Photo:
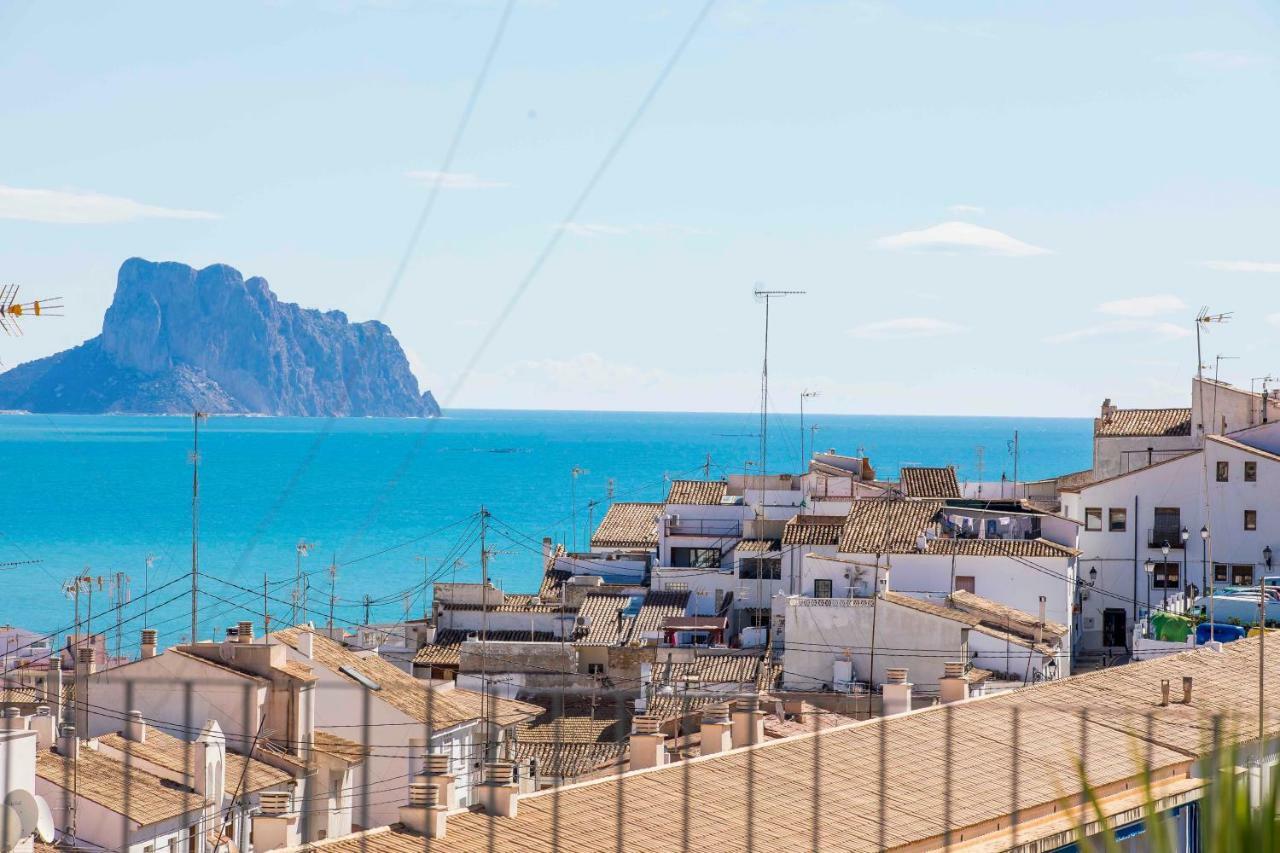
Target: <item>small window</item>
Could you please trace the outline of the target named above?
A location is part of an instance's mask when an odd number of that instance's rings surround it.
[[[1229,478],[1229,465],[1228,461],[1218,461],[1216,464],[1216,478],[1217,482],[1228,482]]]
[[[1244,481],[1249,482],[1256,482],[1257,478],[1257,463],[1254,461],[1246,461],[1244,464]]]
[[[588,675],[604,675],[604,664],[600,663],[588,663],[587,669]]]
[[[832,598],[832,579],[814,579],[814,598]]]
[[[1085,527],[1086,531],[1102,531],[1102,508],[1085,508]]]
[[[1111,532],[1125,532],[1127,525],[1127,510],[1124,508],[1110,508],[1108,514],[1108,530]]]
[[[1214,580],[1215,584],[1225,584],[1229,583],[1229,567],[1225,564],[1214,564]]]
[[[1257,529],[1257,510],[1246,509],[1248,510],[1244,510],[1244,530],[1249,531],[1253,531]]]
[[[1178,563],[1171,562],[1155,563],[1153,574],[1153,588],[1158,589],[1180,589],[1180,568]]]
[[[760,580],[781,580],[781,558],[747,558],[741,560],[739,566],[739,577],[743,579]]]
[[[1231,584],[1237,586],[1249,586],[1253,585],[1253,566],[1249,565],[1232,565],[1230,570],[1231,574]]]
[[[964,591],[971,594],[976,594],[975,589],[975,576],[955,576],[955,591]]]

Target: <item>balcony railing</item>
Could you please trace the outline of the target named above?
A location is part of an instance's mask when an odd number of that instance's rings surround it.
[[[1148,548],[1159,549],[1167,543],[1171,550],[1181,550],[1185,547],[1181,537],[1181,529],[1176,529],[1153,528],[1148,530]]]
[[[672,519],[667,521],[667,536],[695,536],[725,538],[731,537],[736,538],[741,537],[742,529],[742,521],[730,519]]]

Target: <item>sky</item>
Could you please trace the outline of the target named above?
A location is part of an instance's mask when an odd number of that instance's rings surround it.
[[[0,338],[4,368],[75,345],[99,332],[120,264],[131,255],[201,266],[219,262],[267,279],[281,299],[389,324],[420,380],[448,407],[740,411],[757,409],[764,318],[753,288],[805,291],[772,303],[769,394],[774,411],[795,411],[806,388],[808,412],[1092,417],[1105,396],[1122,406],[1186,405],[1195,361],[1194,316],[1201,306],[1234,315],[1204,338],[1205,362],[1237,385],[1280,371],[1280,170],[1280,6],[1264,2],[887,3],[721,0],[700,18],[703,3],[443,0],[433,3],[280,0],[260,3],[0,4],[0,281],[18,283],[24,298],[63,296],[66,317],[27,321],[23,338]],[[416,241],[415,225],[436,199]]]

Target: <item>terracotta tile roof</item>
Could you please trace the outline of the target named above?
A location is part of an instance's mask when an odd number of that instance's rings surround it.
[[[1033,558],[1066,558],[1077,555],[1080,551],[1043,539],[956,539],[939,537],[930,540],[925,553],[964,556],[999,556]]]
[[[782,663],[754,653],[730,652],[729,653],[697,655],[691,662],[659,662],[654,665],[653,678],[655,684],[673,688],[669,693],[657,691],[645,712],[666,721],[693,714],[706,705],[724,701],[739,693],[754,690],[765,693],[778,686],[782,675]],[[683,690],[688,676],[699,676],[698,692],[688,694]]]
[[[670,616],[677,616],[686,614],[691,593],[687,590],[668,590],[658,591],[650,590],[645,596],[637,616],[633,619],[625,643],[636,645],[642,643],[644,633],[660,632],[665,619]]]
[[[337,735],[325,730],[315,729],[313,733],[313,746],[316,751],[339,758],[351,765],[362,764],[371,752],[370,748],[362,744]]]
[[[626,739],[628,732],[626,721],[608,718],[602,719],[585,716],[571,716],[555,717],[545,713],[537,720],[517,726],[517,740],[526,743],[571,743],[617,742]]]
[[[152,764],[194,780],[195,751],[193,745],[154,727],[148,727],[145,741],[141,743],[128,740],[118,732],[99,737],[101,744]],[[292,774],[256,759],[252,759],[228,750],[226,757],[226,785],[229,792],[243,787],[243,792],[251,793],[291,782],[295,779]]]
[[[569,780],[610,767],[616,766],[627,753],[627,744],[625,740],[618,742],[532,742],[518,741],[515,745],[516,760],[523,762],[531,759],[537,762],[537,774],[542,777],[556,777]]]
[[[414,663],[420,665],[459,665],[460,646],[472,632],[460,629],[439,629],[437,633],[435,642],[419,649],[414,658]],[[499,631],[490,630],[486,637],[496,642],[554,642],[559,639],[553,632],[540,631]]]
[[[633,596],[614,594],[590,594],[584,598],[578,613],[579,618],[586,617],[590,620],[585,633],[575,639],[575,645],[588,646],[616,646],[627,634],[631,619],[618,617],[630,602]]]
[[[952,605],[979,618],[985,623],[993,627],[1003,627],[1014,633],[1033,639],[1040,617],[963,590],[957,590],[948,597]],[[1066,635],[1068,630],[1065,625],[1046,620],[1043,626],[1042,637],[1052,642],[1060,639]]]
[[[903,467],[900,472],[900,487],[907,497],[959,498],[961,495],[954,468],[950,466],[944,467]]]
[[[559,613],[562,608],[558,600],[543,600],[540,596],[524,593],[507,593],[501,604],[490,604],[486,609],[491,613]],[[480,603],[463,603],[451,602],[443,605],[443,611],[468,611],[477,612],[486,608]],[[563,609],[565,613],[573,612],[574,608],[570,606]]]
[[[877,497],[853,501],[845,521],[839,548],[841,553],[905,553],[914,551],[919,537],[933,522],[944,503],[940,500],[920,500]]]
[[[664,504],[656,503],[622,502],[611,505],[593,535],[590,543],[592,547],[615,548],[657,548],[657,520],[664,510]]]
[[[283,665],[273,668],[297,680],[304,682],[313,682],[318,680],[311,667],[296,661],[286,661]]]
[[[1192,409],[1188,408],[1167,408],[1163,409],[1117,409],[1109,419],[1095,418],[1094,436],[1119,437],[1142,437],[1191,436]]]
[[[667,505],[719,505],[727,493],[727,482],[721,481],[673,480],[666,501]]]
[[[798,515],[787,522],[782,539],[783,545],[838,545],[845,521],[845,516],[805,515]]]
[[[1242,639],[1216,652],[1204,649],[1095,672],[1006,693],[768,742],[751,750],[740,750],[522,797],[517,817],[495,821],[479,811],[449,815],[448,836],[430,843],[436,853],[481,850],[503,853],[556,849],[592,853],[617,849],[678,850],[685,835],[697,849],[745,850],[749,820],[756,850],[825,849],[868,851],[914,845],[937,850],[948,827],[968,848],[998,834],[966,829],[1006,821],[1015,793],[1020,808],[1051,807],[1065,793],[1079,791],[1080,765],[1093,786],[1118,785],[1141,776],[1146,761],[1171,773],[1170,783],[1189,791],[1201,783],[1186,777],[1192,761],[1209,753],[1214,714],[1230,714],[1221,721],[1227,742],[1256,738],[1258,641]],[[391,828],[315,845],[315,849],[343,853],[408,853],[422,848],[423,838]],[[1158,705],[1160,680],[1179,682],[1183,675],[1194,677],[1194,704]],[[1043,825],[1039,819],[1020,823],[1019,839],[1026,843]],[[1269,655],[1267,677],[1280,679],[1280,659]],[[744,804],[749,775],[757,791],[752,810]],[[1012,735],[1015,708],[1022,754],[1014,753]],[[1266,721],[1268,737],[1280,732],[1280,716]],[[883,824],[876,820],[882,793],[888,805]],[[883,777],[876,756],[883,747],[886,758]],[[761,780],[783,780],[786,785],[761,786]],[[950,748],[944,748],[945,729],[952,732]],[[1141,791],[1130,807],[1141,810]],[[1060,829],[1070,835],[1071,820]]]
[[[780,548],[779,540],[773,539],[743,539],[738,542],[736,546],[736,551],[747,553],[763,553],[778,552]]]
[[[341,669],[358,672],[382,688],[369,694],[376,700],[384,702],[413,719],[440,729],[482,718],[480,695],[464,690],[436,690],[377,655],[359,656],[326,636],[313,632],[312,663],[326,668],[354,685],[360,685],[359,681]],[[539,707],[504,699],[492,699],[486,704],[493,719],[501,726],[513,724],[540,711]],[[299,633],[306,629],[288,628],[272,633],[271,637],[296,649]]]
[[[890,603],[959,623],[983,634],[997,639],[1004,640],[1024,648],[1032,649],[1046,656],[1052,656],[1055,652],[1054,646],[1047,643],[1035,645],[1030,637],[1024,636],[1015,630],[1007,630],[1003,624],[989,622],[981,616],[946,604],[889,591],[883,597]],[[1036,619],[1026,614],[1022,614],[1023,619]],[[1047,638],[1056,645],[1056,638]]]
[[[79,796],[138,823],[147,826],[202,809],[208,804],[205,798],[193,792],[173,788],[159,777],[134,766],[127,767],[119,760],[102,754],[83,743],[79,751],[78,770],[73,770],[74,763],[46,748],[37,752],[36,776],[68,792],[75,788]],[[64,804],[50,801],[56,813]]]

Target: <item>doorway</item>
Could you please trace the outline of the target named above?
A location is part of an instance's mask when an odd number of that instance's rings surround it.
[[[1120,608],[1108,608],[1103,611],[1103,645],[1108,648],[1117,647],[1127,647],[1126,624],[1127,611]]]

